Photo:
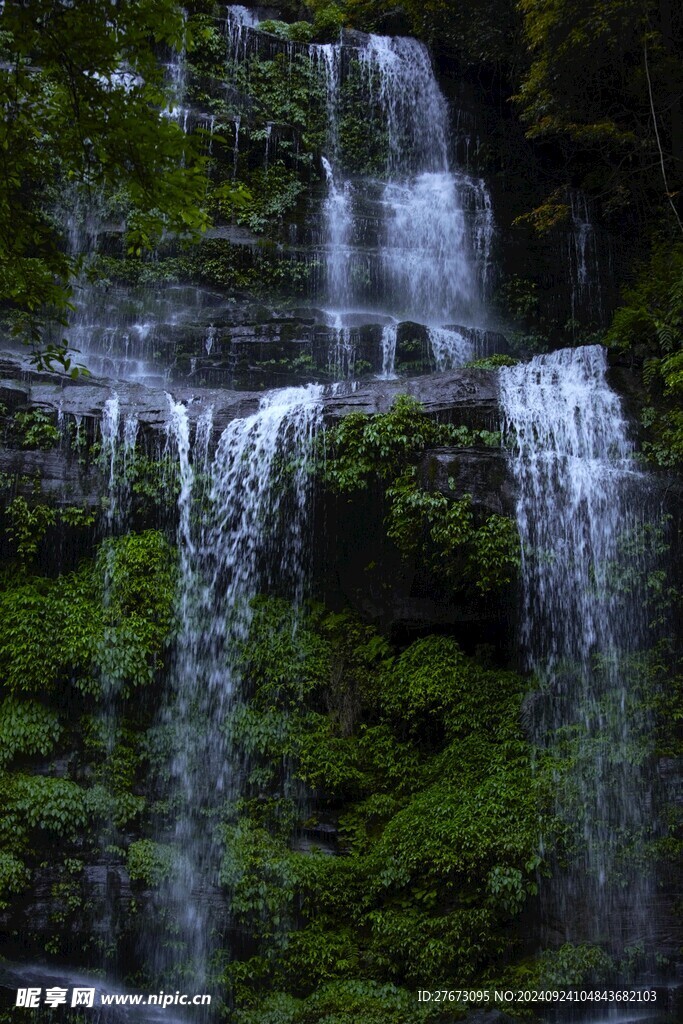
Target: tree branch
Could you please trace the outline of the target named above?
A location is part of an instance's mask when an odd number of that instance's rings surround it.
[[[681,232],[683,235],[683,224],[673,199],[673,195],[670,190],[667,177],[664,155],[661,143],[654,103],[647,51],[647,41],[645,38],[644,43],[644,59],[650,106],[660,162],[661,171],[666,195],[668,199]]]

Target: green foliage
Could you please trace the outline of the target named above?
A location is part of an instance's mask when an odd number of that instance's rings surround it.
[[[471,497],[467,495],[459,501],[451,502],[443,493],[426,491],[416,486],[413,472],[401,478],[386,491],[391,504],[387,519],[387,534],[404,553],[414,553],[420,545],[425,524],[431,538],[447,558],[468,541],[473,528],[473,520],[471,508]]]
[[[439,424],[424,414],[418,401],[408,395],[398,395],[389,413],[371,416],[361,413],[352,413],[325,434],[325,482],[336,492],[347,492],[366,488],[375,479],[387,482],[399,476],[407,464],[415,463],[425,449],[442,445],[472,443],[476,437],[466,430],[447,424]]]
[[[38,504],[31,508],[24,497],[18,496],[12,500],[5,510],[7,521],[6,532],[10,540],[15,546],[20,562],[29,561],[35,558],[41,543],[49,527],[53,526],[57,518],[57,511],[49,506]]]
[[[644,201],[657,204],[663,216],[672,216],[671,194],[681,183],[681,114],[668,98],[680,94],[683,83],[680,36],[674,5],[647,0],[614,0],[598,5],[586,5],[574,0],[522,0],[519,6],[523,16],[529,59],[516,99],[531,138],[559,143],[570,158],[575,182],[579,178],[586,189],[600,195],[606,214],[623,216],[624,210]],[[542,229],[565,215],[556,189],[531,216]]]
[[[508,517],[495,514],[490,516],[477,528],[472,537],[472,551],[467,568],[470,578],[474,579],[475,585],[480,592],[484,593],[501,586],[511,583],[516,576],[520,563],[520,543],[516,523]]]
[[[105,686],[116,689],[153,683],[174,622],[173,599],[175,583],[175,566],[170,560],[171,551],[163,535],[153,530],[143,534],[130,536],[105,543],[100,549],[97,566],[99,579],[103,581],[106,592],[102,630],[96,641],[95,666]]]
[[[39,503],[29,504],[23,496],[17,496],[7,506],[4,511],[6,521],[5,532],[15,549],[20,564],[25,565],[34,561],[49,530],[60,522],[72,527],[87,528],[94,524],[97,515],[91,510],[73,506],[57,508]]]
[[[156,285],[164,283],[177,283],[191,274],[190,261],[182,256],[150,259],[140,258],[117,258],[101,254],[93,256],[90,264],[95,280],[94,284],[102,288],[108,287],[113,283],[121,283],[131,285]]]
[[[300,852],[289,845],[297,820],[270,817],[262,798],[242,801],[236,820],[224,826],[222,876],[235,918],[254,943],[251,959],[233,962],[228,970],[239,1020],[250,1021],[258,1003],[259,1019],[286,1020],[351,1020],[361,1012],[375,1018],[374,993],[386,992],[392,1020],[416,1020],[400,988],[452,975],[470,983],[484,964],[510,948],[506,925],[535,891],[539,820],[547,779],[542,765],[531,771],[531,752],[518,727],[523,684],[517,675],[479,666],[449,637],[427,637],[396,653],[380,635],[348,614],[326,615],[318,609],[292,629],[292,611],[281,602],[259,602],[243,652],[252,739],[241,749],[252,774],[254,797],[261,791],[259,765],[287,761],[294,776],[319,790],[319,807],[341,807],[339,840],[345,857]],[[271,772],[267,789],[271,794],[286,783]],[[320,993],[337,993],[334,1013]],[[315,827],[315,819],[298,826]]]
[[[545,952],[540,959],[541,978],[540,983],[543,987],[556,987],[560,988],[583,987],[604,982],[614,970],[614,962],[606,952],[598,946],[582,945],[575,946],[566,942],[559,950]]]
[[[314,15],[314,37],[321,42],[335,42],[339,37],[341,29],[345,19],[343,4],[336,3],[331,0],[305,0],[306,6],[312,10]]]
[[[105,541],[94,563],[84,562],[71,574],[50,579],[30,575],[26,568],[16,575],[6,574],[0,594],[0,657],[4,670],[0,694],[0,896],[3,906],[26,885],[35,866],[61,863],[75,842],[84,853],[98,834],[116,840],[116,829],[130,828],[147,804],[140,790],[146,755],[138,734],[121,721],[114,732],[99,712],[84,713],[103,693],[129,695],[137,684],[155,681],[174,627],[175,568],[172,550],[161,534],[152,531]],[[170,853],[143,839],[129,847],[128,862],[132,878],[154,886],[169,873]],[[78,883],[70,875],[53,885],[52,925],[58,932],[83,907]],[[59,776],[32,773],[46,769],[35,760],[60,756]],[[48,944],[52,953],[60,950],[57,935]],[[66,859],[67,875],[75,862]]]
[[[331,490],[344,493],[365,489],[371,484],[383,483],[389,508],[386,518],[387,535],[405,556],[418,557],[451,584],[461,588],[474,584],[481,594],[510,583],[519,565],[519,545],[517,531],[512,521],[500,515],[491,515],[483,521],[473,513],[470,494],[455,500],[443,493],[420,486],[415,465],[426,449],[443,445],[471,445],[476,442],[499,444],[499,435],[435,422],[423,413],[419,403],[408,395],[397,398],[390,412],[370,417],[364,414],[351,414],[325,435],[324,480]]]
[[[18,412],[14,418],[14,422],[21,435],[22,448],[48,450],[54,448],[60,441],[60,430],[53,424],[51,416],[39,409],[33,409],[26,412]]]
[[[237,182],[249,190],[249,199],[237,210],[218,208],[224,217],[236,212],[238,221],[272,237],[283,239],[281,218],[292,213],[301,196],[310,189],[312,179],[317,186],[321,175],[320,156],[328,142],[329,117],[324,81],[317,61],[302,49],[288,47],[289,41],[333,41],[338,38],[345,15],[340,5],[329,2],[314,4],[314,25],[304,22],[288,23],[268,20],[260,23],[258,31],[269,32],[268,45],[231,64],[228,74],[235,87],[229,102],[215,97],[212,101],[222,113],[224,138],[232,135],[234,116],[240,116],[239,153],[233,152],[233,166],[220,166],[220,175],[231,180],[237,171]],[[336,160],[348,174],[363,173],[382,175],[387,171],[388,138],[379,102],[369,100],[361,63],[352,59],[342,78],[338,98],[338,134]]]
[[[315,269],[315,264],[297,259],[295,255],[283,255],[273,243],[263,240],[253,250],[231,244],[225,239],[208,239],[196,248],[192,255],[191,266],[192,274],[201,282],[227,289],[247,290],[255,295],[276,295],[285,294],[289,296],[303,294]]]
[[[645,393],[645,403],[642,413],[642,422],[647,434],[643,451],[654,463],[664,467],[678,466],[683,459],[683,409],[680,404],[683,397],[683,244],[659,240],[654,243],[649,262],[642,267],[635,285],[625,292],[625,305],[616,310],[607,338],[608,342],[620,349],[628,351],[643,367],[643,382]]]
[[[429,637],[415,642],[381,674],[379,694],[383,710],[392,716],[408,720],[411,731],[418,733],[436,716],[449,737],[485,730],[488,725],[503,730],[507,720],[515,722],[515,707],[509,705],[509,699],[519,694],[519,680],[515,675],[485,670],[464,654],[458,644],[449,637]]]
[[[18,755],[47,755],[53,748],[59,739],[62,730],[56,712],[33,700],[20,701],[12,697],[7,697],[0,705],[0,766],[4,766]]]
[[[495,353],[495,354],[476,360],[466,364],[467,368],[483,369],[490,370],[516,365],[519,361],[517,358],[501,353]]]
[[[417,1005],[415,994],[398,988],[390,984],[381,985],[367,980],[333,981],[323,985],[312,995],[305,999],[297,999],[283,993],[277,993],[259,1001],[258,1008],[241,1010],[236,1013],[236,1024],[357,1024],[360,1020],[365,1024],[418,1024],[435,1019],[433,1010],[425,1005]]]
[[[91,509],[75,506],[68,506],[59,510],[59,518],[66,526],[81,528],[89,528],[95,524],[97,517],[96,512]]]
[[[276,35],[280,38],[292,41],[305,43],[309,42],[313,39],[314,33],[313,27],[310,23],[303,21],[288,23],[282,21],[272,20],[264,20],[259,23],[259,31],[267,32]]]
[[[0,908],[4,910],[9,904],[8,897],[22,892],[28,881],[28,872],[23,862],[11,854],[0,850]]]
[[[223,834],[225,849],[220,876],[221,883],[228,887],[231,895],[231,909],[236,919],[246,926],[262,940],[271,939],[279,931],[294,898],[291,859],[283,843],[270,835],[268,831],[251,821],[245,820],[233,826],[226,826]]]
[[[28,3],[5,3],[0,48],[3,64],[0,87],[4,114],[0,142],[5,158],[0,179],[0,297],[21,313],[16,326],[40,346],[41,310],[48,308],[63,318],[70,306],[70,282],[81,266],[81,255],[67,253],[52,214],[55,181],[71,191],[69,206],[79,215],[79,204],[99,189],[125,193],[128,209],[128,247],[135,254],[154,244],[164,229],[186,234],[199,232],[208,222],[201,208],[205,191],[202,166],[192,143],[172,119],[158,116],[168,99],[156,47],[163,44],[179,50],[187,41],[182,9],[174,0],[123,1],[114,7],[106,0],[95,0],[87,5],[55,5],[48,0],[32,0]],[[46,352],[46,357],[69,361],[60,344]]]
[[[321,637],[310,629],[298,627],[293,609],[283,601],[260,598],[254,604],[254,616],[250,633],[241,650],[241,659],[251,684],[256,689],[251,705],[261,710],[295,706],[325,680],[328,669],[329,647]]]
[[[162,535],[151,531],[107,542],[102,546],[96,566],[85,566],[78,572],[54,581],[36,578],[14,581],[0,594],[0,654],[5,666],[5,684],[10,693],[39,693],[70,681],[86,692],[102,687],[125,688],[151,682],[158,667],[172,627],[175,572],[168,545]]]
[[[0,776],[0,792],[4,812],[3,831],[11,822],[17,822],[17,828],[46,830],[73,840],[85,826],[89,819],[90,811],[86,790],[70,780],[37,775],[26,775],[16,774]]]
[[[245,203],[243,209],[237,212],[237,223],[246,225],[255,232],[261,232],[275,220],[279,220],[296,206],[298,199],[305,190],[305,185],[296,175],[294,171],[287,169],[281,160],[265,169],[254,171],[250,177],[250,201]]]
[[[568,201],[567,188],[560,186],[539,206],[533,210],[520,216],[513,221],[514,226],[523,225],[529,225],[538,236],[542,236],[551,232],[558,227],[565,227],[571,219],[571,207]],[[513,279],[519,281],[519,278]]]
[[[248,124],[250,145],[259,144],[264,149],[270,126],[286,126],[287,130],[278,142],[278,151],[287,155],[293,166],[309,167],[315,154],[322,148],[326,135],[325,101],[321,80],[307,54],[300,52],[290,53],[284,48],[267,58],[256,53],[249,54],[247,60],[233,66],[236,85],[249,101]]]
[[[411,32],[450,54],[465,68],[480,68],[484,65],[508,68],[517,65],[522,44],[522,24],[517,5],[503,0],[491,2],[476,0],[466,6],[453,5],[449,0],[404,0],[399,7],[391,0],[345,0],[346,18],[356,27],[371,31],[382,27],[382,17],[401,11],[408,19]]]
[[[170,848],[166,847],[147,839],[133,841],[128,848],[127,861],[127,868],[131,881],[140,881],[151,887],[157,887],[171,874],[173,863],[173,854]]]
[[[224,36],[220,31],[209,14],[203,13],[194,13],[189,20],[188,27],[188,52],[186,56],[187,65],[196,75],[205,76],[211,76],[220,79],[226,79],[226,49]]]

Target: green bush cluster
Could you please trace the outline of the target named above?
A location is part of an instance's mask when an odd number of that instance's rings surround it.
[[[645,431],[644,452],[653,463],[662,467],[679,467],[683,459],[683,244],[663,238],[655,240],[649,260],[641,268],[637,280],[624,294],[625,303],[617,309],[607,336],[607,341],[630,356],[642,369],[644,396],[641,418]]]
[[[513,673],[484,667],[446,636],[428,636],[400,651],[353,616],[315,610],[295,627],[292,608],[274,599],[257,604],[251,630],[242,650],[242,670],[249,703],[233,711],[229,727],[249,769],[249,785],[234,818],[225,823],[222,876],[236,924],[251,937],[252,957],[230,963],[227,974],[243,1024],[262,1012],[264,995],[273,1021],[327,1020],[322,993],[338,992],[337,1019],[375,1019],[377,992],[388,993],[390,1020],[423,1020],[407,1003],[406,989],[452,976],[472,984],[511,944],[510,924],[536,889],[537,852],[547,781],[541,764],[532,771],[532,751],[518,724],[525,682]],[[315,797],[308,820],[298,819],[290,780],[300,780]],[[338,828],[336,856],[316,847],[316,825],[333,820]],[[314,838],[305,853],[297,841],[302,829]]]
[[[385,174],[388,155],[388,141],[379,104],[368,101],[369,91],[363,84],[363,67],[353,58],[345,69],[337,102],[338,139],[330,140],[328,100],[321,65],[303,44],[337,40],[346,16],[340,4],[309,3],[313,21],[262,21],[258,27],[259,46],[251,45],[235,61],[225,40],[204,12],[191,16],[192,44],[188,51],[189,97],[196,104],[214,115],[212,134],[204,127],[195,130],[206,146],[209,184],[206,199],[217,222],[235,221],[268,238],[282,240],[284,220],[302,220],[301,205],[323,186],[321,158],[334,143],[336,160],[348,173]],[[246,283],[230,280],[231,287],[247,287]]]
[[[457,499],[427,487],[420,482],[417,463],[427,449],[442,446],[469,446],[476,443],[500,444],[500,435],[485,431],[473,431],[461,426],[437,423],[422,412],[419,402],[408,396],[398,396],[389,413],[372,416],[352,414],[326,433],[323,472],[325,483],[337,493],[352,493],[376,485],[383,488],[388,507],[385,522],[388,536],[405,556],[413,556],[458,589],[475,586],[482,594],[506,585],[515,577],[519,562],[519,539],[514,521],[497,513],[484,517],[473,512],[470,494]]]
[[[138,741],[120,723],[112,736],[101,711],[114,700],[128,701],[138,686],[148,686],[158,679],[174,629],[175,564],[172,550],[161,533],[150,531],[105,541],[93,562],[86,562],[67,575],[48,578],[30,574],[27,568],[3,575],[0,591],[0,657],[4,670],[0,691],[0,899],[5,900],[30,880],[30,871],[46,858],[56,865],[69,849],[87,850],[107,823],[122,828],[139,815],[146,802],[140,791],[141,758]],[[65,759],[57,774],[54,760]],[[48,843],[57,843],[51,854]],[[144,714],[136,727],[144,726]]]

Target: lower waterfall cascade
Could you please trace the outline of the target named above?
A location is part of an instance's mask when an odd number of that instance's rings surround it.
[[[171,788],[183,797],[173,836],[183,861],[164,897],[176,910],[175,942],[184,942],[192,962],[194,980],[205,983],[212,929],[217,927],[206,888],[218,889],[218,864],[211,864],[211,843],[205,837],[219,825],[218,809],[233,815],[247,766],[236,755],[220,725],[209,737],[202,734],[206,723],[220,723],[238,712],[245,699],[240,687],[237,650],[248,636],[252,599],[262,592],[282,591],[299,607],[306,591],[308,554],[305,543],[311,484],[306,462],[320,426],[320,387],[312,386],[269,393],[253,416],[234,420],[221,434],[212,461],[209,457],[211,410],[197,424],[195,443],[191,446],[186,407],[171,402],[170,431],[176,443],[180,468],[179,521],[180,572],[179,595],[181,625],[173,675],[173,696],[162,716],[172,728],[174,753]],[[276,477],[276,463],[288,454],[299,460],[286,484]],[[204,501],[198,530],[193,520],[193,508]],[[201,475],[203,494],[195,494]],[[160,957],[155,935],[154,957]]]
[[[559,350],[501,372],[501,400],[506,432],[513,446],[512,469],[517,489],[517,519],[523,552],[521,634],[526,657],[541,686],[532,714],[539,743],[559,759],[557,796],[559,816],[579,827],[576,848],[547,898],[553,902],[551,927],[575,942],[579,936],[597,943],[652,946],[653,877],[643,868],[645,847],[658,832],[652,778],[647,769],[652,757],[652,725],[640,687],[648,622],[651,617],[646,586],[648,553],[639,542],[645,529],[648,482],[636,461],[619,399],[606,382],[606,352],[598,347]]]
[[[676,634],[679,477],[667,450],[678,420],[662,426],[647,380],[663,407],[681,386],[672,324],[660,316],[661,359],[625,350],[607,325],[615,307],[613,226],[577,172],[530,215],[526,195],[505,200],[544,155],[509,158],[497,88],[459,60],[457,45],[387,33],[418,31],[411,3],[368,16],[363,3],[183,9],[188,45],[156,44],[162,84],[155,114],[197,158],[212,222],[197,235],[150,227],[150,253],[136,249],[134,201],[89,179],[82,193],[66,178],[45,199],[72,270],[73,296],[41,329],[49,358],[32,362],[15,338],[15,308],[1,321],[0,476],[5,486],[0,587],[0,944],[0,1024],[22,1006],[33,1024],[63,1011],[69,1021],[195,1024],[487,1024],[677,1024],[683,1017],[680,685]],[[125,66],[106,81],[117,104],[143,84]],[[90,991],[89,1009],[67,1000]]]

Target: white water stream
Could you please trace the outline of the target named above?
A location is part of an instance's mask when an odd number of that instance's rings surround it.
[[[648,612],[645,579],[649,567],[644,550],[646,477],[639,471],[620,401],[606,381],[606,351],[596,346],[557,351],[501,371],[501,399],[506,433],[512,444],[511,467],[518,493],[517,518],[522,547],[522,600],[520,630],[528,668],[536,674],[540,689],[531,711],[536,741],[556,759],[556,811],[575,836],[564,867],[556,864],[556,878],[546,887],[546,924],[553,937],[602,943],[614,951],[648,941],[652,933],[653,880],[644,851],[656,828],[651,789],[651,718],[643,702],[641,651],[647,636]]]
[[[176,808],[171,841],[176,853],[173,877],[160,899],[175,912],[176,945],[169,951],[154,938],[151,950],[161,971],[171,971],[180,960],[192,963],[195,982],[205,981],[210,954],[215,945],[214,927],[225,927],[225,910],[218,896],[221,823],[232,818],[246,768],[225,732],[228,715],[242,699],[238,646],[246,639],[252,615],[251,601],[258,593],[282,593],[298,607],[305,594],[309,548],[307,538],[311,478],[307,463],[320,422],[322,388],[312,386],[272,392],[265,396],[257,413],[231,422],[220,435],[214,456],[210,456],[211,415],[200,417],[193,440],[186,407],[170,400],[169,432],[176,446],[180,470],[178,543],[180,548],[179,608],[181,624],[172,679],[173,698],[163,714],[174,741],[170,788]]]

